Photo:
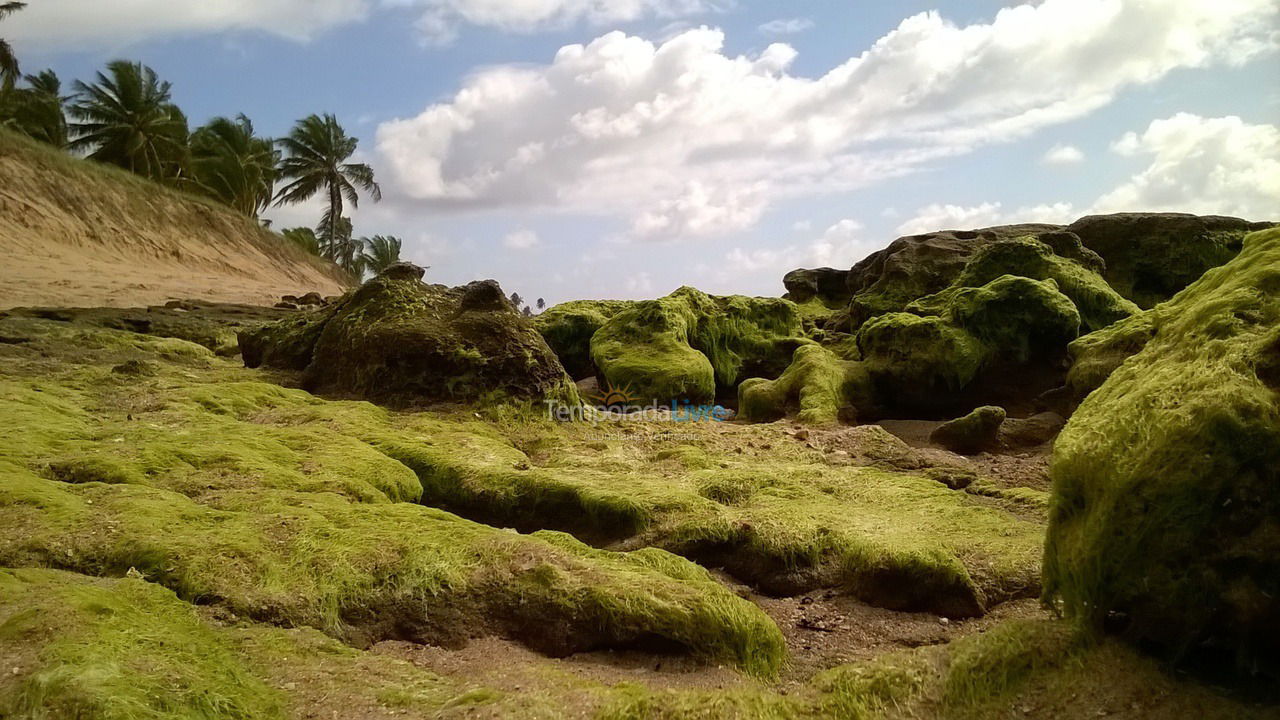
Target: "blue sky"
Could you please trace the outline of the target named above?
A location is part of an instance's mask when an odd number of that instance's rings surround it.
[[[3,26],[28,71],[51,66],[65,79],[88,79],[110,58],[140,59],[173,83],[175,98],[196,124],[212,116],[246,112],[264,135],[283,134],[299,116],[332,111],[361,141],[361,155],[374,166],[388,199],[355,212],[356,233],[403,236],[407,256],[432,266],[429,278],[452,284],[489,276],[529,298],[647,297],[688,283],[716,293],[779,294],[784,272],[802,264],[846,266],[905,232],[1030,220],[1063,221],[1092,211],[1175,210],[1280,219],[1280,60],[1274,3],[1251,0],[1047,0],[1011,12],[1001,2],[883,3],[819,0],[784,3],[713,0],[229,0],[215,9],[165,0],[135,0],[104,15],[98,0],[37,0]],[[319,207],[305,206],[268,212],[278,225],[314,224]]]

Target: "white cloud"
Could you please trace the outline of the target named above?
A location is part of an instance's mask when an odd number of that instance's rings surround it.
[[[847,268],[877,248],[879,243],[862,237],[863,225],[854,219],[843,219],[829,227],[820,237],[805,245],[789,245],[778,248],[764,248],[749,250],[734,247],[726,256],[726,267],[717,280],[722,281],[745,274],[767,273],[779,275],[799,267],[826,267]]]
[[[692,237],[748,228],[779,197],[846,191],[914,171],[938,159],[1016,138],[1096,110],[1129,85],[1154,82],[1175,68],[1243,61],[1274,43],[1273,28],[1280,11],[1271,0],[1048,0],[1000,11],[992,23],[958,27],[932,12],[910,17],[864,52],[815,79],[788,73],[797,52],[786,44],[774,44],[753,56],[726,56],[720,30],[692,29],[658,45],[617,31],[559,51],[549,66],[492,66],[471,75],[456,96],[413,117],[382,124],[377,135],[383,171],[402,194],[434,207],[536,207],[629,217],[634,237]]]
[[[778,19],[761,24],[758,29],[760,33],[768,35],[775,35],[796,34],[805,31],[814,27],[814,23],[811,19],[805,18],[788,18],[786,19]]]
[[[505,236],[503,240],[504,247],[515,250],[524,250],[536,247],[540,244],[540,240],[537,234],[530,230],[517,230]]]
[[[1057,224],[1068,223],[1076,219],[1077,213],[1069,202],[1017,208],[1006,212],[1000,202],[989,202],[974,206],[933,204],[920,209],[915,216],[900,225],[896,231],[901,235],[911,235],[943,230],[972,229],[1000,225],[1024,223],[1044,223]]]
[[[997,201],[968,206],[935,204],[920,209],[915,216],[898,227],[899,234],[914,234],[947,229],[968,229],[1025,222],[1068,223],[1082,215],[1121,212],[1178,212],[1233,215],[1253,220],[1280,220],[1280,126],[1247,124],[1238,117],[1206,118],[1182,112],[1169,118],[1154,120],[1141,135],[1129,131],[1112,146],[1113,151],[1125,156],[1151,156],[1151,165],[1102,196],[1088,208],[1077,210],[1068,202],[1006,210]]]
[[[1052,147],[1042,158],[1042,162],[1047,165],[1061,166],[1078,164],[1084,161],[1085,157],[1083,152],[1074,146],[1058,144]]]
[[[1268,124],[1248,124],[1238,117],[1207,118],[1181,113],[1168,118],[1153,121],[1141,135],[1130,131],[1112,146],[1119,154],[1151,157],[1151,165],[1099,199],[1094,208],[1095,212],[1141,211],[1170,211],[1233,215],[1258,220],[1280,219],[1280,127]]]
[[[806,219],[797,221],[792,225],[792,229],[797,232],[809,232],[812,228],[812,221]]]
[[[170,0],[39,0],[4,21],[5,37],[20,42],[38,43],[43,47],[76,47],[86,44],[121,46],[147,38],[233,31],[260,31],[295,40],[305,40],[328,28],[365,17],[371,6],[370,0],[192,0],[181,2]]]

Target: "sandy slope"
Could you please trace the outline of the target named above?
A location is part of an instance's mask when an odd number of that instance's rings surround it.
[[[0,309],[18,306],[142,306],[179,298],[272,305],[282,295],[316,291],[326,296],[341,293],[345,277],[334,265],[311,257],[230,210],[164,188],[124,172],[79,160],[0,130]]]

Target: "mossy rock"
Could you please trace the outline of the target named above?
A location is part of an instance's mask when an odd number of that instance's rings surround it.
[[[422,269],[402,262],[385,270],[333,305],[298,318],[290,318],[244,334],[241,339],[246,363],[294,369],[305,366],[303,386],[315,391],[354,395],[399,405],[436,401],[469,401],[506,398],[537,401],[548,399],[577,403],[577,393],[556,356],[530,322],[510,305],[495,281],[483,281],[452,289],[420,282]]]
[[[1158,310],[1150,341],[1085,399],[1056,443],[1052,464],[1053,492],[1045,560],[1046,598],[1095,631],[1109,615],[1124,620],[1127,636],[1179,654],[1208,642],[1252,668],[1280,669],[1275,652],[1280,646],[1280,443],[1280,229],[1250,234],[1237,258],[1207,273]]]
[[[827,309],[837,309],[847,306],[851,298],[848,283],[849,271],[830,268],[816,268],[812,269],[798,269],[787,273],[782,280],[786,291],[784,297],[798,304],[805,304],[815,300]]]
[[[1152,338],[1155,332],[1157,309],[1151,309],[1130,317],[1103,329],[1085,335],[1072,342],[1067,348],[1071,363],[1066,383],[1075,399],[1082,399],[1103,384],[1106,380],[1124,361],[1140,352]]]
[[[95,579],[60,571],[32,569],[0,569],[0,656],[6,657],[4,682],[0,682],[0,715],[7,717],[54,718],[225,718],[229,720],[284,718],[282,696],[259,679],[234,651],[233,645],[202,622],[193,607],[179,600],[172,592],[141,579]]]
[[[534,318],[534,324],[574,380],[580,380],[595,375],[597,369],[591,359],[590,344],[592,336],[612,317],[629,306],[632,301],[610,300],[579,300],[559,304],[548,309]]]
[[[984,406],[975,409],[966,415],[943,424],[931,433],[930,440],[954,452],[965,454],[976,454],[985,450],[993,449],[998,443],[1001,428],[1006,418],[1006,410],[997,406]]]
[[[1079,335],[1081,317],[1072,301],[1060,292],[1057,283],[1051,279],[1039,281],[1020,276],[1002,275],[978,287],[957,286],[914,302],[907,308],[912,312],[925,315],[936,314],[969,333],[982,342],[987,349],[987,358],[1019,364],[1060,354],[1067,345]]]
[[[1033,237],[1023,237],[992,242],[974,254],[954,283],[958,287],[979,287],[1008,274],[1038,280],[1053,280],[1061,293],[1069,298],[1079,312],[1080,324],[1086,331],[1098,330],[1137,313],[1139,308],[1112,289],[1100,275],[1079,262],[1059,256],[1050,246]]]
[[[977,338],[943,318],[935,316],[925,317],[908,313],[892,313],[877,317],[863,325],[857,336],[857,343],[866,369],[875,384],[878,404],[888,407],[927,408],[936,406],[940,397],[949,396],[962,389],[972,381],[988,358],[988,348]]]
[[[854,266],[848,275],[848,287],[852,295],[845,327],[832,328],[856,332],[865,321],[880,315],[902,311],[914,300],[940,291],[950,286],[963,270],[973,254],[986,245],[1000,239],[1061,231],[1057,225],[1027,224],[971,230],[942,231],[899,238],[887,247],[868,256]]]
[[[1145,309],[1171,298],[1210,269],[1228,262],[1239,253],[1244,235],[1270,227],[1270,223],[1251,222],[1234,217],[1202,216],[1174,213],[1122,213],[1083,217],[1066,228],[1081,238],[1086,247],[1098,253],[1106,262],[1105,278],[1119,293]]]
[[[712,296],[684,286],[665,298],[637,302],[612,317],[591,339],[592,358],[610,387],[627,392],[632,399],[664,403],[686,400],[694,404],[713,402],[718,391],[733,391],[742,379],[753,376],[775,376],[785,370],[796,347],[804,343],[800,315],[795,304],[783,299],[736,296]]]
[[[744,381],[739,388],[739,417],[754,422],[770,422],[794,412],[801,423],[828,424],[856,419],[858,406],[866,407],[872,395],[865,369],[858,363],[843,360],[824,347],[814,344],[797,347],[790,366],[775,380],[755,378]]]

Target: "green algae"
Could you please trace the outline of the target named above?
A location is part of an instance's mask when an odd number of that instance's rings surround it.
[[[611,318],[631,305],[631,301],[601,300],[577,300],[556,305],[537,315],[534,319],[535,326],[558,357],[572,378],[581,379],[594,375],[596,370],[591,358],[591,338]]]
[[[1085,399],[1056,443],[1051,471],[1054,483],[1045,559],[1046,597],[1090,630],[1098,630],[1108,613],[1121,613],[1128,619],[1127,633],[1179,655],[1211,637],[1217,645],[1229,647],[1244,664],[1262,663],[1280,642],[1274,621],[1280,596],[1275,558],[1280,555],[1276,485],[1280,477],[1280,406],[1277,401],[1280,333],[1280,229],[1250,234],[1236,259],[1210,271],[1155,312],[1146,347],[1118,367],[1102,385]]]

